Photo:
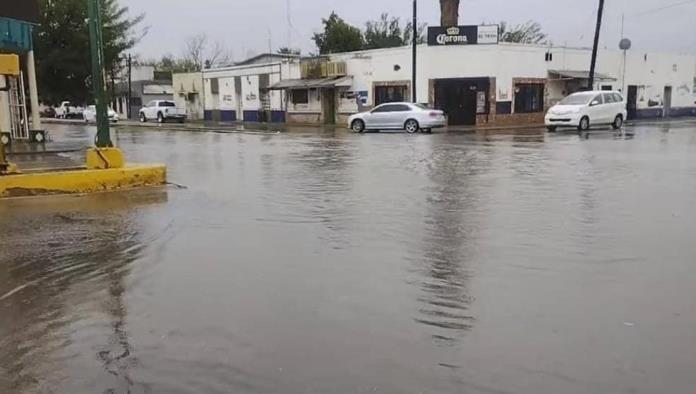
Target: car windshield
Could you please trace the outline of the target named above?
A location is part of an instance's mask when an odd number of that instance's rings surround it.
[[[573,94],[565,98],[559,102],[559,105],[581,105],[589,103],[591,99],[596,95],[592,93],[583,93],[581,94]]]

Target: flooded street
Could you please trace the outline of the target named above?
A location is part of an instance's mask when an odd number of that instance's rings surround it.
[[[231,134],[120,128],[113,136],[132,162],[166,162],[173,186],[123,193],[0,201],[0,393],[531,393],[689,393],[696,384],[696,241],[696,128],[695,124],[629,126],[630,137],[603,130],[582,139],[575,133],[546,134],[536,129],[509,135],[456,134],[412,135],[393,133],[356,135],[343,130],[246,133]],[[78,126],[52,126],[55,140],[88,146],[95,129]]]

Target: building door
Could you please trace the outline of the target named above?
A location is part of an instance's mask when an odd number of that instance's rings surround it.
[[[448,116],[449,125],[476,125],[477,103],[477,92],[479,88],[476,80],[462,79],[449,79],[447,80],[437,80],[435,83],[435,104],[436,108],[443,110]]]
[[[627,100],[627,106],[628,118],[629,120],[636,119],[637,115],[637,101],[638,87],[634,85],[630,85],[628,88],[626,100]]]
[[[335,124],[336,112],[336,94],[334,88],[328,88],[321,91],[322,95],[322,102],[324,118],[324,124]]]
[[[672,87],[670,86],[665,86],[664,91],[663,113],[663,117],[667,118],[671,115],[670,114],[672,106]]]

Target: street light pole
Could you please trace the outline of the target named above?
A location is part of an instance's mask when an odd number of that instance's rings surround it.
[[[413,0],[413,10],[412,33],[412,102],[417,104],[417,86],[416,88],[417,80],[417,46],[418,42],[417,11],[417,0]]]
[[[127,102],[127,110],[126,108],[127,117],[130,121],[132,115],[131,112],[132,89],[132,59],[131,54],[129,54],[127,60],[128,84],[127,82],[128,87]]]
[[[592,90],[594,86],[595,72],[597,56],[603,15],[604,6],[605,0],[599,0],[599,4],[594,42],[591,63],[588,85],[588,89]]]
[[[107,111],[107,100],[105,88],[104,69],[104,57],[102,33],[102,24],[100,8],[100,0],[87,0],[88,4],[89,30],[90,34],[92,65],[92,79],[93,89],[96,107],[97,129],[95,144],[98,148],[113,147],[110,135]]]

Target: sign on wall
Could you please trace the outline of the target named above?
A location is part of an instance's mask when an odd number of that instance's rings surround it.
[[[428,28],[428,45],[433,46],[462,45],[498,44],[499,40],[499,25],[482,25],[480,26],[467,26],[445,27],[436,26]]]

